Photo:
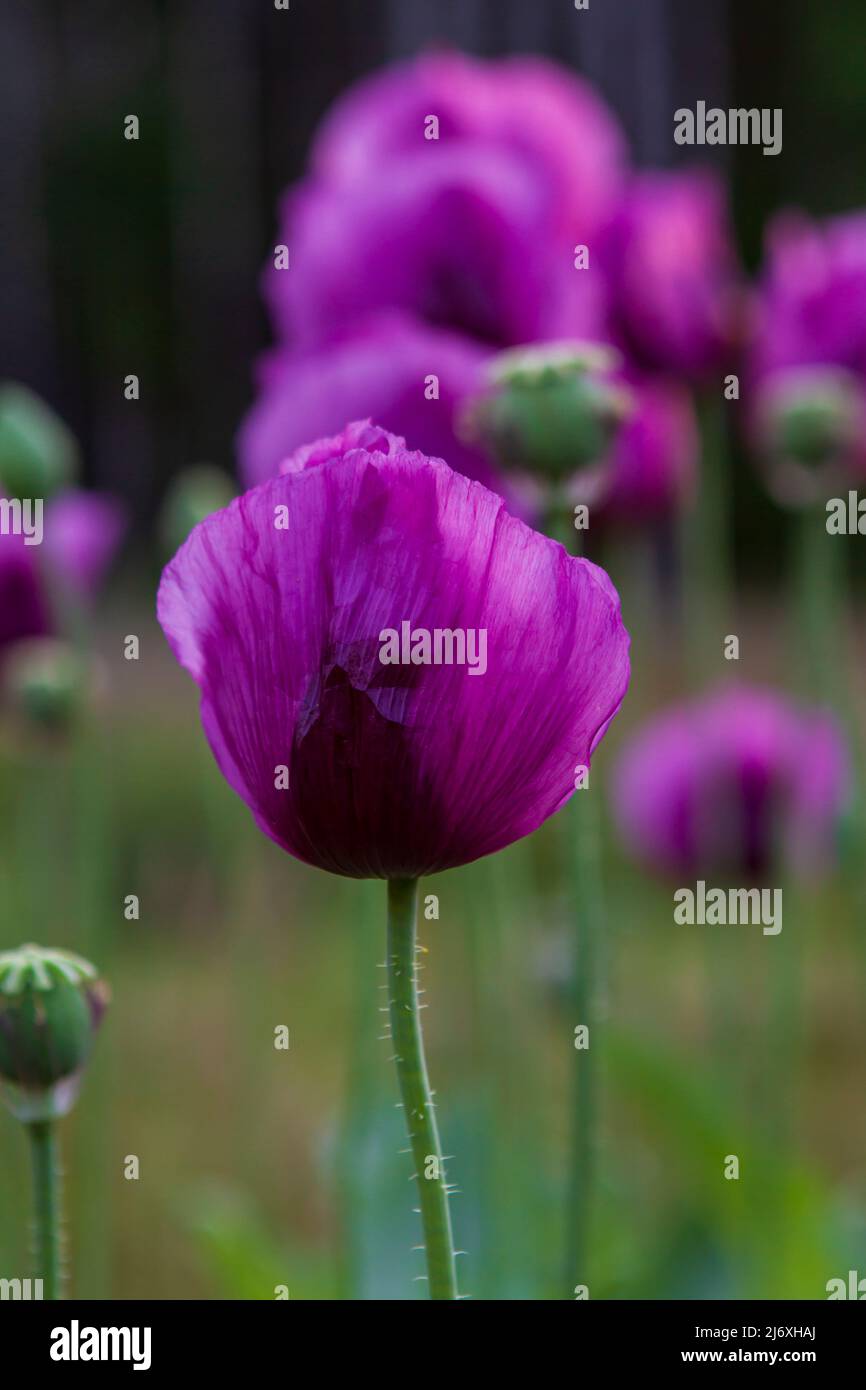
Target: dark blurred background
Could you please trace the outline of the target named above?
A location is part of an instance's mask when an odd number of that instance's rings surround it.
[[[673,145],[672,111],[703,98],[708,104],[783,107],[784,149],[776,158],[756,158],[749,147],[701,150],[704,161],[727,164],[741,251],[750,270],[759,260],[762,225],[777,207],[796,202],[819,216],[866,201],[866,172],[850,152],[866,144],[866,104],[862,100],[861,0],[753,4],[751,0],[594,0],[590,23],[564,0],[293,0],[288,14],[266,0],[50,0],[9,0],[0,16],[0,156],[5,177],[0,255],[0,375],[26,382],[56,406],[83,443],[89,482],[127,496],[142,524],[152,515],[169,477],[184,464],[206,460],[232,467],[234,432],[251,398],[251,364],[270,336],[258,289],[260,268],[273,241],[276,199],[302,171],[312,131],[328,105],[358,74],[435,42],[453,43],[479,55],[532,51],[554,55],[594,81],[626,127],[636,163],[662,166],[695,153]],[[738,507],[739,544],[749,564],[759,564],[776,525],[769,505],[741,479],[751,505]],[[123,400],[122,378],[133,371],[142,379],[139,403]],[[123,118],[132,112],[141,118],[141,139],[123,139]],[[764,533],[761,547],[748,544],[751,531]]]

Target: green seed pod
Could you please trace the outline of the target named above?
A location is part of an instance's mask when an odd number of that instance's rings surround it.
[[[47,499],[74,481],[79,471],[79,450],[76,440],[65,424],[41,398],[24,386],[10,382],[0,387],[0,491],[11,497]]]
[[[781,369],[762,386],[757,419],[762,458],[770,491],[781,505],[807,506],[824,499],[829,488],[842,487],[862,476],[866,430],[866,397],[860,382],[850,373],[836,366]]]
[[[109,990],[92,965],[70,952],[27,944],[13,951],[0,953],[0,1092],[14,1114],[26,1122],[65,1115],[75,1102],[84,1069],[109,998]]]
[[[488,369],[490,388],[471,403],[463,420],[467,436],[486,444],[502,468],[539,476],[546,482],[557,486],[580,470],[602,461],[630,407],[629,392],[611,376],[618,363],[615,353],[600,344],[548,344],[510,351],[495,358]]]
[[[0,682],[5,698],[26,724],[52,733],[69,729],[86,704],[90,693],[91,679],[83,659],[67,643],[51,638],[35,638],[19,641],[12,646],[4,665]]]

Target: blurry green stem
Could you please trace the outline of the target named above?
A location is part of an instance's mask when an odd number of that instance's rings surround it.
[[[113,813],[109,770],[112,759],[111,735],[98,723],[96,713],[88,709],[76,723],[71,749],[71,786],[69,802],[73,817],[72,843],[75,857],[76,885],[76,940],[86,954],[110,970],[117,939],[108,915],[112,851]],[[75,1128],[70,1160],[77,1177],[69,1199],[73,1224],[87,1235],[76,1260],[76,1291],[81,1298],[106,1299],[110,1291],[111,1236],[109,1154],[103,1138],[108,1123],[115,1057],[110,1049],[88,1082],[88,1124]],[[83,660],[90,659],[83,637],[78,648]]]
[[[698,403],[702,459],[699,494],[696,509],[683,515],[685,567],[685,604],[690,673],[693,685],[702,685],[708,672],[719,668],[724,642],[733,616],[733,578],[730,548],[731,526],[731,484],[724,399],[707,391]]]
[[[587,1283],[587,1261],[595,1162],[596,1100],[597,999],[599,934],[603,909],[596,814],[588,789],[577,793],[570,811],[569,842],[574,922],[571,998],[573,1024],[587,1029],[587,1047],[575,1050],[573,1063],[566,1258],[566,1288],[578,1283]]]
[[[726,636],[736,631],[735,592],[732,551],[732,482],[726,401],[717,386],[705,388],[696,401],[700,434],[701,461],[698,495],[694,509],[682,512],[683,593],[686,665],[689,687],[696,691],[724,669],[724,644]],[[741,994],[732,956],[724,942],[707,933],[704,940],[707,1002],[714,1062],[734,1071],[736,1064],[730,1041],[731,1012]],[[703,838],[710,828],[698,827],[699,838]],[[705,808],[702,814],[710,816],[713,808]]]
[[[379,999],[373,966],[376,957],[380,926],[380,906],[376,881],[368,880],[351,883],[352,891],[360,897],[358,916],[352,935],[354,949],[352,1001],[352,1040],[346,1105],[338,1152],[339,1189],[341,1194],[343,1239],[339,1275],[341,1299],[352,1301],[365,1297],[365,1171],[358,1158],[369,1144],[376,1102],[379,1053],[374,1022]]]
[[[56,1121],[46,1120],[27,1124],[30,1143],[33,1184],[36,1255],[36,1277],[43,1279],[43,1299],[56,1300],[61,1297],[60,1232],[60,1181]]]
[[[387,957],[391,1030],[400,1089],[412,1154],[415,1162],[431,1300],[454,1300],[458,1298],[446,1175],[426,1067],[420,1022],[416,972],[417,880],[399,879],[388,882],[388,928]]]
[[[563,821],[565,858],[571,889],[571,909],[573,916],[573,935],[570,988],[573,1024],[587,1029],[588,1046],[575,1051],[572,1079],[571,1132],[567,1172],[566,1288],[571,1289],[576,1282],[587,1283],[587,1258],[592,1209],[596,1129],[596,1054],[599,1039],[595,1028],[598,985],[598,948],[603,910],[597,816],[588,784],[576,793]],[[574,530],[571,512],[560,504],[549,509],[547,530],[571,552],[580,548],[580,537]]]
[[[834,707],[840,716],[848,714],[843,665],[842,625],[844,614],[843,576],[844,544],[839,537],[827,535],[824,507],[804,509],[796,518],[795,547],[793,559],[793,573],[795,628],[793,636],[799,687],[806,698],[820,700]]]
[[[795,518],[792,561],[793,619],[790,637],[794,683],[804,700],[828,706],[844,724],[853,729],[847,692],[844,638],[844,542],[826,531],[826,513],[822,503],[801,510]],[[789,879],[782,892],[796,906],[776,947],[775,993],[770,1018],[773,1065],[765,1113],[779,1147],[788,1142],[796,1109],[793,1085],[798,1074],[797,1057],[802,1031],[804,927],[814,908],[804,886],[790,871],[798,866],[779,862],[777,872]]]

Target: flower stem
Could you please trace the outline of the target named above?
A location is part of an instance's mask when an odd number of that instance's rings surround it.
[[[794,622],[791,643],[796,662],[795,674],[804,697],[832,707],[842,719],[848,714],[845,683],[844,638],[845,601],[844,580],[844,549],[838,537],[828,536],[825,525],[826,514],[821,506],[803,510],[796,520],[795,545],[792,564],[793,616]]]
[[[598,818],[588,787],[576,792],[566,814],[561,821],[566,869],[570,890],[573,927],[570,993],[574,1024],[587,1029],[588,1047],[576,1049],[573,1063],[566,1199],[565,1256],[565,1289],[588,1283],[588,1256],[593,1213],[597,1116],[596,1089],[599,1034],[597,1027],[600,942],[604,910]],[[559,539],[569,553],[581,552],[580,535],[573,530],[570,512],[561,507],[551,507],[546,526],[553,539]]]
[[[719,662],[724,638],[734,617],[735,584],[730,546],[731,512],[731,483],[725,402],[707,392],[698,401],[702,457],[701,484],[695,511],[683,511],[683,535],[686,633],[690,682],[699,688],[705,681],[707,671],[715,670]]]
[[[401,1096],[416,1172],[431,1300],[455,1300],[458,1296],[446,1176],[425,1060],[419,1014],[416,972],[416,951],[417,880],[399,879],[388,882],[388,932],[387,957],[391,1030]]]
[[[376,1041],[376,1032],[370,1025],[380,1001],[372,963],[379,957],[380,902],[375,881],[350,882],[356,904],[357,918],[352,935],[354,949],[350,1059],[346,1103],[337,1156],[341,1202],[342,1241],[339,1268],[339,1295],[342,1300],[353,1301],[367,1298],[369,1229],[373,1215],[369,1210],[363,1170],[357,1158],[370,1144],[379,1098],[379,1047]]]
[[[61,1297],[60,1222],[60,1176],[56,1124],[52,1119],[28,1123],[27,1128],[29,1133],[33,1182],[35,1235],[36,1245],[36,1277],[43,1279],[43,1299],[56,1300]]]
[[[603,916],[602,889],[597,814],[588,789],[577,793],[570,811],[569,864],[571,874],[574,923],[571,1000],[574,1023],[587,1028],[589,1046],[576,1051],[573,1059],[571,1127],[568,1181],[566,1241],[566,1289],[578,1284],[588,1284],[587,1266],[594,1191],[597,1109],[596,1102],[597,1054],[600,1034],[597,1028],[600,933]]]

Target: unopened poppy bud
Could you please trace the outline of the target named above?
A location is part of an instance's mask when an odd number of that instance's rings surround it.
[[[99,977],[95,967],[77,955],[58,949],[30,945],[0,954],[0,1093],[14,1115],[26,1123],[55,1118],[67,1113],[74,1104],[93,1041],[110,997],[108,987]]]
[[[208,516],[228,505],[237,493],[230,476],[217,467],[209,464],[201,464],[183,470],[173,481],[165,497],[160,518],[160,536],[166,552],[172,554],[177,550],[195,526]]]
[[[17,643],[9,651],[2,673],[3,694],[9,705],[27,724],[51,732],[67,729],[72,724],[92,690],[93,682],[81,657],[67,643],[49,638],[32,638]]]
[[[469,405],[464,422],[467,433],[485,443],[503,468],[539,475],[555,485],[584,467],[602,461],[630,407],[629,391],[612,375],[619,362],[613,350],[597,344],[554,343],[506,352],[495,358],[487,369],[491,388]]]
[[[768,466],[768,484],[774,496],[783,504],[801,506],[823,498],[829,485],[853,480],[862,473],[866,455],[866,399],[861,385],[853,375],[837,367],[816,366],[807,368],[793,368],[775,373],[761,387],[758,409],[758,426],[761,450]]]
[[[0,484],[7,495],[12,497],[46,499],[70,484],[76,478],[79,468],[79,452],[76,440],[65,424],[41,398],[24,386],[9,382],[0,387]]]

